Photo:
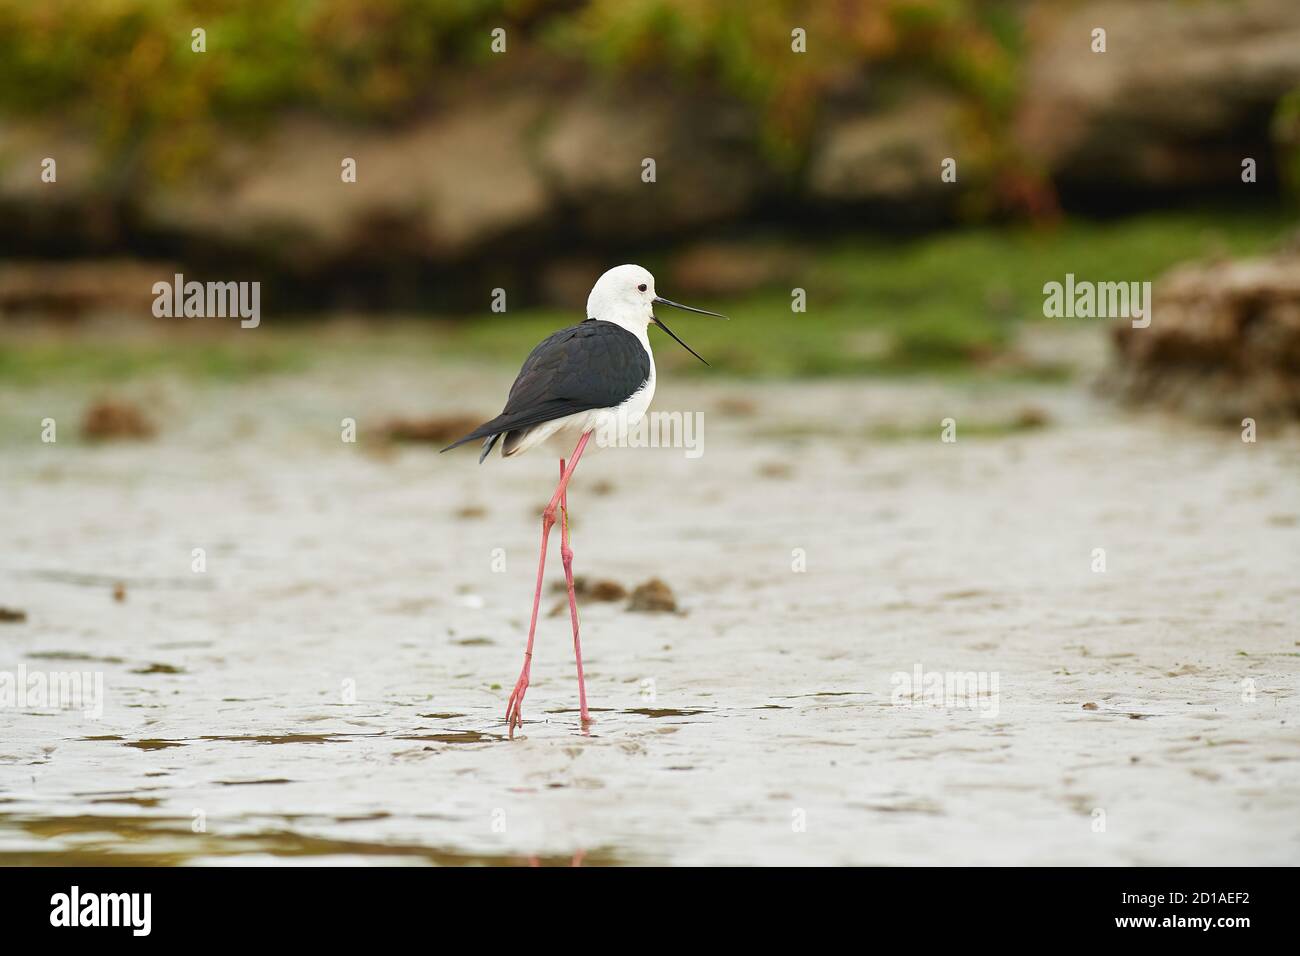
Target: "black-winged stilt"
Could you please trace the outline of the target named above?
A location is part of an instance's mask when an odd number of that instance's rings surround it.
[[[640,421],[652,401],[656,383],[655,365],[647,328],[655,324],[697,358],[705,362],[653,313],[656,304],[724,318],[718,313],[687,306],[657,296],[652,275],[642,267],[629,264],[610,269],[597,280],[588,298],[586,321],[550,335],[528,355],[511,389],[502,413],[442,450],[446,451],[476,439],[484,439],[480,464],[500,439],[504,457],[512,457],[553,438],[577,441],[567,464],[561,457],[559,483],[544,512],[537,580],[522,671],[507,704],[506,719],[510,737],[522,723],[521,706],[528,684],[543,581],[548,540],[558,506],[562,516],[561,556],[565,574],[578,676],[581,726],[585,729],[591,720],[586,702],[567,515],[567,486],[593,431],[620,436]]]

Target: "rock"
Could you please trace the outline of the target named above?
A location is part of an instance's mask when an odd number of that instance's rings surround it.
[[[386,440],[395,442],[428,443],[442,445],[448,444],[472,431],[491,416],[458,415],[430,416],[422,419],[392,418],[380,427],[380,433]]]
[[[89,441],[99,441],[129,439],[141,440],[153,437],[156,432],[155,426],[137,405],[121,400],[104,399],[96,402],[88,408],[83,419],[81,429],[83,438]]]
[[[805,258],[794,247],[770,242],[714,242],[692,244],[670,260],[669,269],[673,297],[691,295],[714,296],[743,294],[781,283],[797,284]]]
[[[584,598],[595,601],[608,602],[622,600],[627,594],[626,588],[617,582],[607,579],[591,580],[575,578],[575,593],[578,593],[578,584],[580,579],[582,586],[580,593]]]
[[[1017,411],[1011,427],[1016,430],[1025,430],[1041,428],[1050,424],[1051,419],[1047,412],[1039,406],[1023,406]]]
[[[1300,84],[1300,5],[1291,0],[1244,0],[1232,3],[1186,3],[1179,0],[1100,0],[1083,4],[1034,4],[1027,20],[1029,54],[1014,137],[1029,159],[1042,165],[1059,185],[1113,190],[1116,184],[1162,189],[1240,185],[1241,158],[1253,155],[1259,160],[1261,182],[1268,177],[1270,119],[1280,98]],[[1107,51],[1099,54],[1091,51],[1091,32],[1096,27],[1106,28]]]
[[[677,611],[677,605],[673,594],[669,587],[660,579],[653,578],[634,589],[627,607],[629,611],[660,613],[672,613]]]
[[[834,203],[874,203],[901,207],[917,203],[934,207],[947,206],[956,196],[954,185],[940,180],[942,160],[961,155],[956,127],[959,116],[959,102],[944,94],[918,91],[885,108],[842,113],[825,121],[815,140],[808,173],[808,192],[814,199]]]
[[[1169,273],[1154,289],[1152,319],[1148,329],[1133,328],[1128,320],[1114,326],[1115,364],[1102,379],[1101,387],[1132,403],[1154,403],[1202,417],[1239,424],[1242,418],[1300,417],[1300,250],[1292,249],[1267,258],[1184,265]]]
[[[128,247],[146,237],[166,237],[170,247],[187,249],[186,269],[238,271],[259,264],[269,277],[281,274],[304,281],[335,278],[341,265],[355,271],[403,275],[411,264],[438,267],[458,283],[484,285],[495,266],[529,268],[563,236],[571,246],[665,235],[743,215],[756,201],[770,177],[759,144],[759,117],[749,106],[726,98],[698,96],[688,101],[661,86],[621,85],[573,92],[573,81],[549,75],[530,83],[477,84],[393,125],[364,125],[304,112],[280,114],[259,133],[228,130],[200,166],[175,176],[123,175],[112,181],[96,172],[93,138],[84,144],[52,121],[28,120],[0,127],[0,202],[14,205],[26,236],[61,209],[44,231],[67,248]],[[527,273],[529,287],[572,308],[574,293],[582,302],[594,276],[584,267],[581,288],[562,272],[547,279]],[[60,162],[58,184],[40,184],[40,160],[52,151]],[[642,182],[642,160],[656,160],[656,182]],[[341,177],[345,157],[356,161],[355,183]],[[83,236],[96,223],[102,237]]]
[[[12,201],[22,198],[48,200],[82,193],[93,179],[97,166],[96,141],[88,132],[69,123],[48,121],[39,123],[6,118],[0,121],[0,200]],[[55,183],[45,182],[42,178],[42,163],[45,158],[55,159]]]
[[[543,221],[550,205],[546,189],[530,159],[525,136],[542,113],[542,98],[526,91],[503,96],[468,98],[443,112],[422,115],[395,129],[347,126],[312,117],[290,117],[279,122],[271,136],[230,144],[200,176],[161,186],[143,197],[143,222],[157,230],[215,237],[238,248],[249,248],[302,267],[352,253],[370,258],[380,239],[388,255],[396,251],[415,258],[456,261],[494,240]],[[356,160],[356,182],[342,181],[342,159]]]
[[[780,461],[769,461],[760,464],[755,471],[759,476],[764,478],[785,480],[794,476],[794,469],[788,462]]]
[[[171,282],[178,268],[169,263],[126,260],[48,261],[9,262],[0,266],[0,313],[27,313],[73,319],[91,314],[114,313],[143,317],[152,317],[153,284],[160,281]]]
[[[627,596],[626,588],[617,582],[609,579],[591,579],[582,575],[574,575],[575,600],[579,602],[612,602],[621,600]],[[568,613],[567,590],[567,582],[559,581],[552,584],[552,590],[565,596],[550,609],[549,616],[556,617]]]
[[[593,579],[583,575],[574,575],[575,597],[580,600],[598,602],[610,602],[622,600],[627,596],[627,589],[618,582],[608,579]],[[567,582],[557,581],[552,586],[553,591],[567,594]]]
[[[637,89],[630,83],[617,91],[591,90],[569,97],[559,112],[544,125],[536,150],[541,171],[587,238],[632,239],[671,234],[691,226],[726,220],[742,214],[756,199],[766,176],[758,147],[758,122],[752,111],[735,102],[698,96],[685,103],[658,87]],[[644,159],[655,161],[655,182],[642,181]]]

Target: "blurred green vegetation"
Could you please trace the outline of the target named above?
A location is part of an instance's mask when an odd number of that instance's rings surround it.
[[[241,381],[270,373],[301,371],[311,366],[312,357],[301,341],[272,334],[260,341],[242,341],[232,344],[158,338],[149,342],[123,341],[88,344],[80,340],[51,338],[43,341],[18,344],[0,342],[0,381],[23,385],[33,385],[54,380],[96,382],[117,382],[168,374],[190,379]]]
[[[898,70],[939,82],[965,94],[983,130],[1001,129],[1016,96],[1020,36],[1014,3],[1001,0],[843,0],[837,3],[810,4],[780,0],[758,3],[735,0],[594,0],[572,17],[559,17],[548,35],[550,51],[572,49],[607,72],[642,70],[692,81],[709,80],[759,106],[766,121],[767,145],[778,160],[797,161],[823,94],[856,72],[870,70],[875,81]],[[790,57],[794,26],[805,30],[807,56]]]
[[[796,163],[822,96],[852,74],[870,68],[874,78],[896,68],[951,86],[969,97],[976,142],[990,162],[1015,93],[1019,22],[1014,0],[846,0],[816,4],[777,0],[352,0],[0,0],[0,112],[52,112],[95,123],[114,170],[130,158],[152,173],[177,174],[200,160],[227,126],[252,127],[278,110],[302,106],[365,120],[392,121],[436,95],[440,83],[474,65],[484,71],[533,71],[545,60],[723,90],[751,101],[764,118],[770,152],[776,159]],[[492,57],[489,44],[494,27],[506,28],[510,57]],[[808,56],[790,57],[792,23],[807,31]],[[206,54],[191,52],[191,30],[206,30]]]
[[[707,369],[665,337],[655,332],[657,364],[675,373],[769,377],[974,372],[1052,380],[1068,375],[1068,368],[999,362],[1024,320],[1101,326],[1101,319],[1042,319],[1043,284],[1073,273],[1079,280],[1154,281],[1168,267],[1188,259],[1257,254],[1276,246],[1295,230],[1295,221],[1284,213],[1227,209],[1154,213],[1108,223],[1071,221],[1049,229],[1014,226],[974,228],[905,241],[848,239],[801,248],[807,264],[796,284],[808,290],[807,313],[791,313],[789,288],[767,290],[740,297],[690,303],[729,314],[731,322],[665,310],[667,322],[713,365]],[[345,353],[350,360],[481,361],[516,369],[534,343],[580,318],[575,312],[539,309],[480,316],[477,321],[392,322],[338,336],[320,334],[317,324],[267,321],[256,332],[215,331],[222,338],[156,337],[134,341],[111,338],[89,346],[77,337],[0,345],[0,381],[28,385],[62,380],[121,381],[167,374],[222,380],[299,371]],[[644,263],[657,272],[665,294],[687,297],[671,289],[671,270],[650,256]]]
[[[1272,133],[1275,141],[1280,145],[1279,156],[1281,167],[1280,177],[1284,186],[1292,196],[1300,197],[1300,90],[1295,90],[1283,98],[1279,104],[1274,117]]]
[[[729,323],[665,309],[668,324],[718,370],[737,375],[782,376],[956,372],[973,369],[1003,353],[1023,320],[1103,324],[1099,319],[1043,320],[1043,284],[1073,273],[1081,281],[1152,281],[1168,268],[1187,259],[1256,254],[1268,250],[1295,229],[1295,220],[1284,213],[1223,208],[1196,212],[1153,213],[1107,223],[1071,220],[1052,228],[1010,226],[970,228],[906,241],[853,238],[808,249],[808,269],[798,285],[808,290],[807,313],[792,313],[790,289],[772,290],[728,301],[690,302],[731,316]],[[446,348],[464,356],[497,356],[503,361],[522,361],[522,345],[574,321],[571,314],[541,311],[464,324],[453,331]],[[666,338],[656,349],[657,362],[678,372],[710,372]],[[1009,373],[1052,379],[1059,369],[1019,367]],[[659,284],[670,297],[670,275],[650,260],[644,263],[662,277]]]

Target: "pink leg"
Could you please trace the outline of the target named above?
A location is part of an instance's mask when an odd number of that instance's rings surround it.
[[[557,488],[542,515],[542,534],[536,586],[524,663],[520,676],[508,700],[506,717],[509,736],[513,737],[514,729],[522,725],[521,708],[523,698],[528,686],[533,647],[542,589],[549,532],[555,521],[555,511],[563,497],[579,459],[592,433],[587,431],[579,439],[567,468],[562,474]]]
[[[561,498],[561,514],[562,536],[561,551],[570,610],[579,689],[581,726],[585,729],[591,720],[587,709],[579,633],[579,619],[576,601],[572,568],[573,553],[570,547],[567,507],[567,487]],[[564,471],[564,459],[560,460],[561,476]]]

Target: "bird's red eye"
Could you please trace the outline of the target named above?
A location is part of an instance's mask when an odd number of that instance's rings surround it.
[[[643,292],[647,291],[647,284],[643,283],[637,286],[639,292]]]

